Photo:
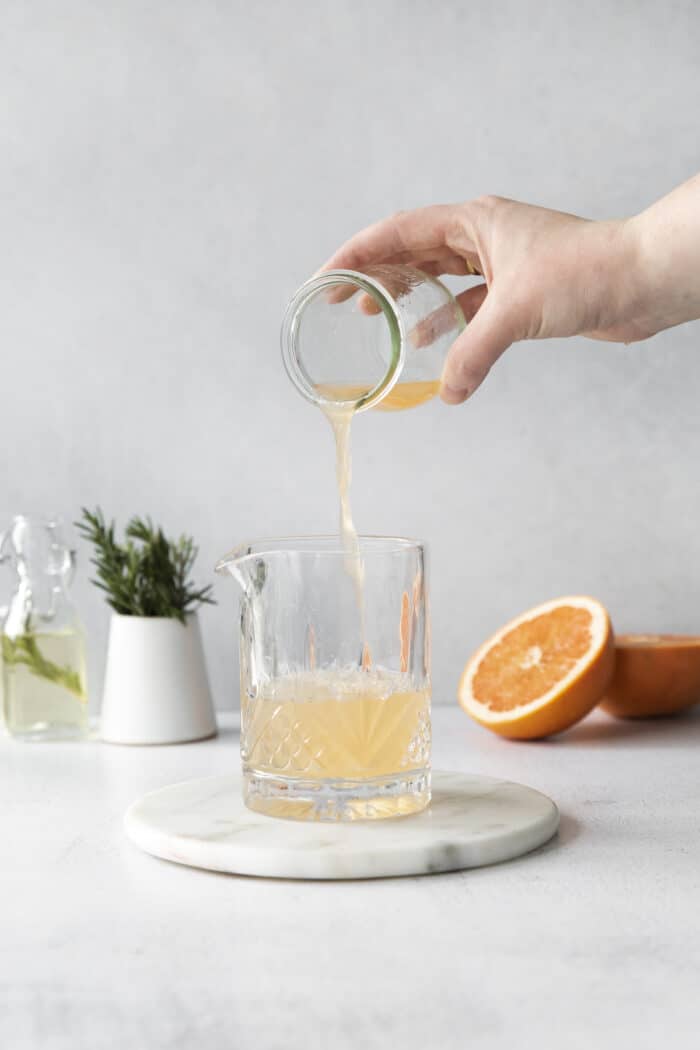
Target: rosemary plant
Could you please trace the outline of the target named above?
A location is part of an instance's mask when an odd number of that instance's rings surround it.
[[[108,603],[118,614],[135,616],[175,618],[184,624],[187,616],[203,603],[214,604],[211,586],[197,587],[189,579],[198,551],[191,537],[182,536],[176,540],[168,539],[160,528],[156,528],[149,518],[133,517],[126,526],[124,543],[119,543],[115,537],[115,522],[107,523],[100,508],[92,512],[82,507],[82,519],[75,524],[83,537],[94,545],[94,557],[90,560],[96,569],[96,577],[92,582],[106,594]]]

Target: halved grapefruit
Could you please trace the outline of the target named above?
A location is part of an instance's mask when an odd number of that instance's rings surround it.
[[[608,613],[601,603],[589,597],[575,596],[552,600],[532,609],[511,621],[480,647],[467,663],[459,683],[458,698],[463,709],[478,722],[499,734],[514,739],[542,738],[563,731],[585,716],[601,699],[612,677],[614,666],[614,638]]]
[[[601,702],[602,709],[618,718],[642,718],[669,715],[700,703],[700,637],[676,635],[630,635],[620,635],[615,639],[616,657],[614,675]]]

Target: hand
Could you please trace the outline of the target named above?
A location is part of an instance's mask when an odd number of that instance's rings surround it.
[[[645,314],[641,305],[650,301],[642,263],[639,222],[635,220],[597,222],[496,197],[487,197],[463,204],[434,206],[397,214],[358,233],[333,255],[323,268],[359,269],[379,263],[410,264],[434,276],[480,274],[485,280],[456,296],[469,323],[451,348],[443,371],[441,395],[451,405],[463,402],[476,390],[500,355],[517,340],[585,334],[594,338],[628,342],[648,337],[664,326]]]

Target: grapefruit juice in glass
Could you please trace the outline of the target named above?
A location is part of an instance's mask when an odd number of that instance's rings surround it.
[[[422,810],[430,800],[430,702],[429,641],[425,553],[423,544],[407,539],[358,537],[354,556],[338,537],[310,537],[245,544],[220,561],[219,571],[230,573],[241,586],[240,656],[241,678],[241,749],[244,797],[247,807],[272,816],[310,820],[347,821],[407,815]],[[348,571],[348,558],[362,561],[363,610],[358,609],[356,575]]]

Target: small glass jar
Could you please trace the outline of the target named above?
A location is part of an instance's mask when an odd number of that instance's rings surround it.
[[[439,281],[409,266],[383,265],[361,271],[331,270],[314,276],[298,289],[286,308],[281,334],[281,348],[285,368],[298,391],[315,405],[342,405],[359,412],[372,407],[388,410],[402,409],[423,403],[438,394],[441,374],[448,349],[465,326],[463,311],[448,289]]]
[[[0,625],[3,706],[7,731],[15,737],[31,740],[82,738],[88,733],[88,718],[84,632],[69,593],[75,562],[75,553],[65,540],[61,521],[51,518],[16,516],[5,533],[0,536],[0,564],[6,563],[15,572],[15,588]]]

